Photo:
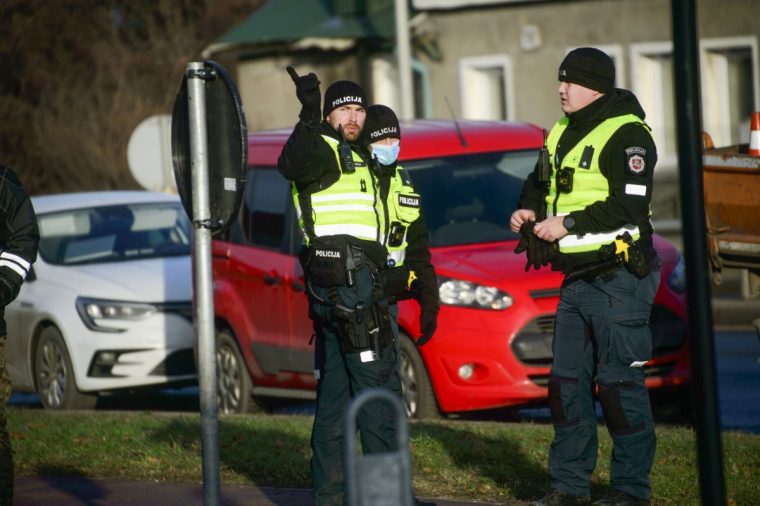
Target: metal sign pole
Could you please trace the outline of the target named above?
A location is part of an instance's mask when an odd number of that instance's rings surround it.
[[[204,506],[216,506],[220,504],[217,389],[215,363],[213,287],[211,264],[211,223],[209,190],[205,84],[208,74],[202,62],[192,62],[187,65],[186,75],[187,79],[193,205],[194,245],[194,260],[195,326],[198,339],[198,377],[200,388]]]
[[[407,0],[395,0],[395,17],[397,52],[397,59],[400,89],[401,119],[408,120],[414,118],[414,99],[412,77],[411,58],[410,37]]]
[[[684,237],[684,257],[686,265],[688,326],[691,339],[691,367],[695,405],[698,460],[702,501],[703,505],[721,505],[726,503],[720,428],[720,418],[716,374],[715,351],[708,270],[705,207],[704,202],[701,113],[700,106],[698,44],[695,0],[672,0],[672,11],[674,54],[674,73],[678,135],[678,149]]]

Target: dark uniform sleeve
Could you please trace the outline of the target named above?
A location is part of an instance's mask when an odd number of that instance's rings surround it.
[[[543,186],[537,180],[536,172],[535,170],[529,174],[524,183],[522,189],[517,205],[517,209],[527,209],[532,210],[536,213],[538,221],[544,218],[539,215],[544,206],[542,201],[545,197]]]
[[[316,184],[325,187],[337,181],[340,175],[340,169],[332,149],[321,136],[320,126],[299,121],[285,144],[278,160],[278,169],[285,178],[295,183],[300,190]]]
[[[439,310],[439,300],[437,279],[435,271],[431,261],[431,256],[428,245],[428,234],[424,219],[421,214],[418,219],[410,225],[407,236],[408,245],[406,250],[405,265],[414,270],[418,280],[415,289],[415,296],[418,300],[422,311],[427,311],[437,314]]]
[[[626,124],[617,131],[605,146],[600,156],[600,169],[609,182],[610,194],[605,200],[593,203],[582,210],[571,213],[576,222],[574,233],[593,233],[614,230],[628,223],[639,225],[648,218],[653,184],[653,174],[657,159],[656,147],[646,127],[639,124]]]
[[[2,224],[0,231],[0,244],[2,248],[0,255],[0,301],[1,307],[5,307],[17,297],[21,286],[37,256],[39,237],[39,232],[35,213],[30,199],[15,173],[10,169],[0,166],[0,209]]]

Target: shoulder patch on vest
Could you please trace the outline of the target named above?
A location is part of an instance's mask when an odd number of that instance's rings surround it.
[[[405,168],[398,167],[397,170],[400,177],[404,185],[408,186],[412,186],[411,179],[409,176],[408,172]]]
[[[628,172],[635,175],[646,175],[646,149],[638,146],[634,146],[625,149],[626,160],[626,164]]]

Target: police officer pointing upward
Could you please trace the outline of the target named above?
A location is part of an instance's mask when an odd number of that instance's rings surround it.
[[[302,106],[297,123],[278,160],[278,169],[290,181],[304,241],[301,257],[309,300],[309,315],[313,322],[315,337],[315,376],[317,380],[317,401],[311,440],[312,453],[311,468],[314,494],[316,505],[341,505],[346,502],[343,466],[343,414],[352,397],[368,388],[381,387],[401,396],[401,386],[398,365],[398,336],[384,288],[384,272],[388,270],[389,252],[387,248],[391,214],[387,209],[388,200],[381,196],[379,174],[361,136],[367,114],[365,93],[359,85],[351,81],[337,81],[327,88],[321,109],[320,82],[313,73],[303,76],[288,68],[296,86],[296,94]],[[386,402],[370,402],[360,410],[357,420],[363,453],[397,452],[394,413]]]
[[[645,386],[644,366],[651,357],[650,309],[660,280],[659,261],[652,245],[652,229],[649,219],[654,165],[658,156],[640,104],[630,91],[614,88],[615,68],[609,56],[596,48],[580,48],[569,52],[560,66],[558,91],[564,116],[551,128],[547,141],[551,177],[543,178],[538,169],[526,180],[518,207],[509,220],[511,229],[559,250],[551,260],[553,269],[565,271],[556,318],[548,396],[555,435],[548,454],[551,490],[533,505],[578,505],[590,503],[589,482],[596,465],[598,440],[594,408],[594,382],[613,445],[610,468],[611,492],[594,505],[648,505],[651,492],[649,477],[654,457],[656,440],[648,392]]]

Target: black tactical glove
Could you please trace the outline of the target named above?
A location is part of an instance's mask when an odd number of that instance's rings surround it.
[[[302,106],[299,116],[304,123],[317,124],[321,122],[321,101],[320,82],[314,73],[310,73],[304,76],[299,76],[292,66],[288,66],[287,70],[296,86],[296,95]]]
[[[4,308],[14,300],[18,294],[18,289],[14,290],[10,285],[10,283],[4,279],[0,279],[0,309]]]
[[[420,326],[421,334],[417,341],[417,346],[422,346],[430,340],[435,332],[437,327],[437,319],[438,311],[432,311],[422,310],[420,316]]]
[[[513,252],[520,253],[527,250],[527,261],[525,267],[526,273],[532,267],[537,270],[544,266],[549,264],[557,252],[557,244],[554,242],[549,242],[541,239],[532,232],[535,225],[535,221],[527,221],[522,224],[520,228],[521,237],[519,243]]]

